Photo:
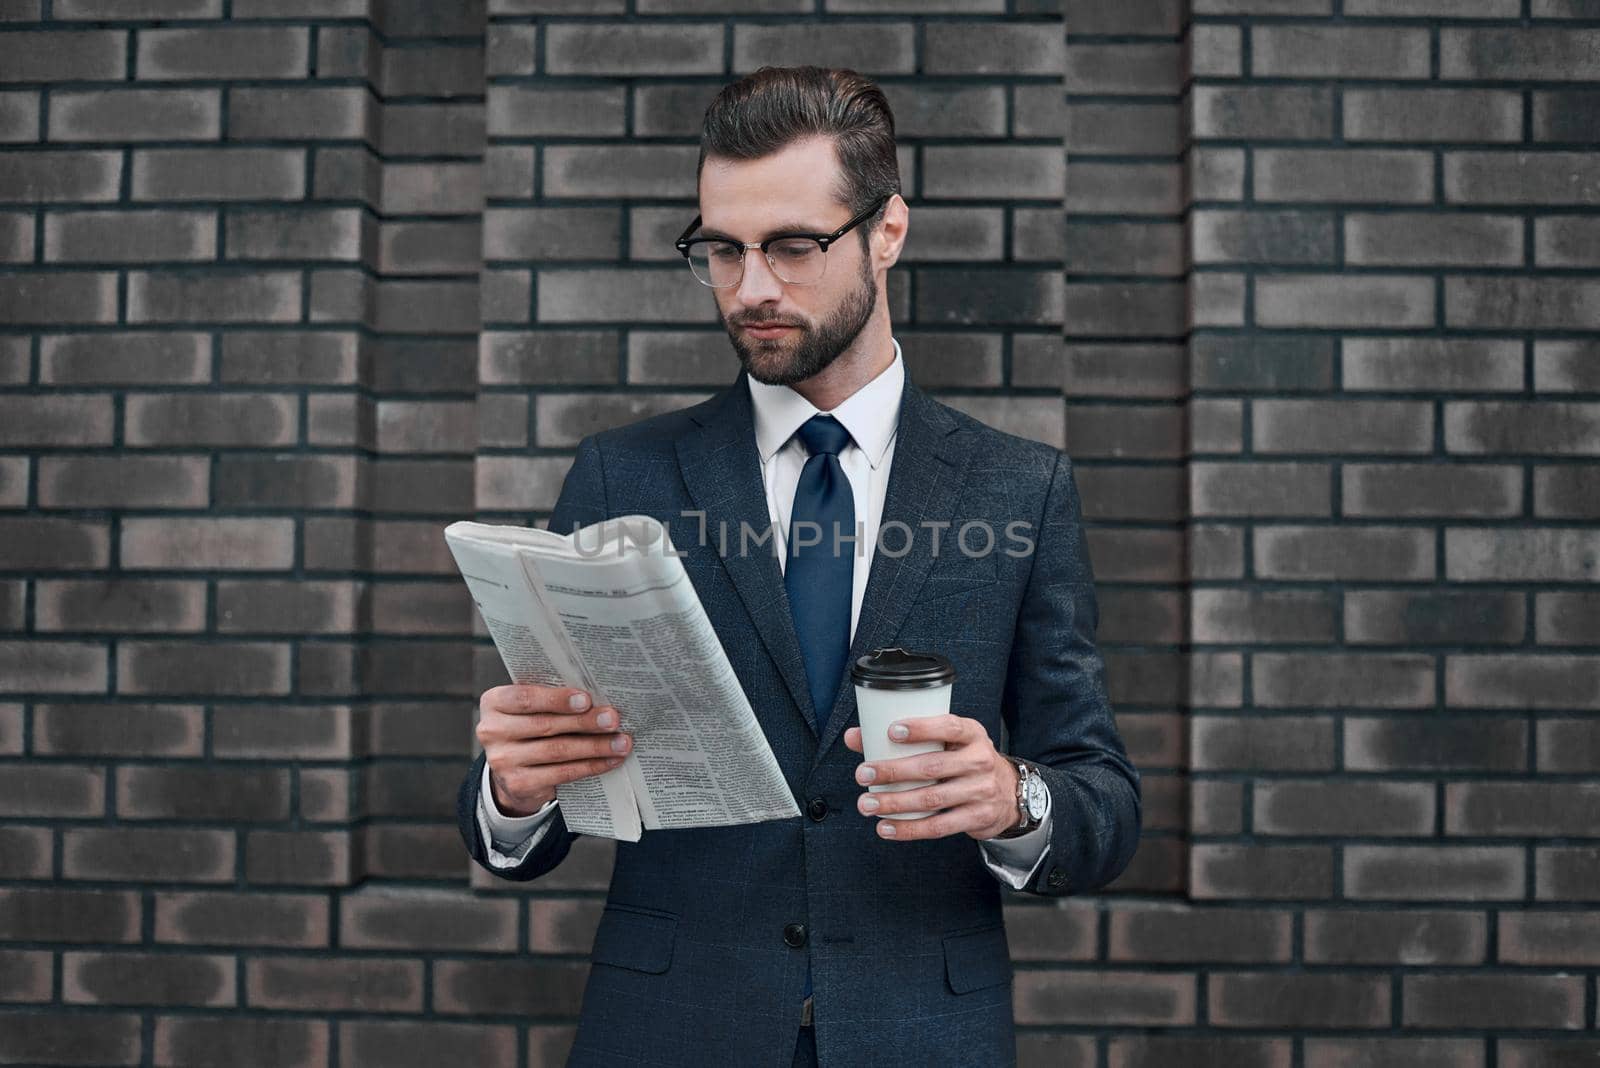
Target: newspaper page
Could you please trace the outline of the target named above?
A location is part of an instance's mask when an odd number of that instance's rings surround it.
[[[613,829],[589,830],[574,823],[563,788],[557,790],[568,826],[581,832],[637,840],[639,831],[625,825],[631,820],[647,829],[725,825],[799,816],[799,809],[664,527],[650,516],[628,516],[594,525],[567,537],[527,528],[453,524],[446,532],[451,541],[510,540],[531,606],[520,615],[543,617],[544,623],[512,631],[485,620],[515,680],[514,661],[525,670],[547,664],[557,677],[590,690],[600,702],[616,706],[636,745],[624,764],[594,780],[580,781],[591,793],[578,800],[578,819],[587,818],[586,802],[603,809]],[[609,784],[619,774],[631,788],[631,802]]]
[[[520,685],[572,686],[595,692],[591,680],[537,586],[531,586],[519,558],[531,540],[469,530],[481,524],[456,523],[446,529],[446,541],[512,681]],[[604,773],[556,787],[566,826],[580,833],[637,842],[641,826],[631,784],[623,765]],[[517,531],[523,534],[547,534],[528,528],[492,528],[488,531]]]

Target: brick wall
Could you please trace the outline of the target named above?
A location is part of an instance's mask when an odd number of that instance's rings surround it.
[[[692,214],[696,121],[715,87],[762,62],[846,63],[880,77],[897,110],[914,233],[889,293],[912,376],[979,419],[1069,449],[1084,493],[1118,723],[1145,778],[1146,838],[1128,874],[1100,896],[1008,905],[1024,1063],[1110,1068],[1380,1065],[1529,1068],[1596,1057],[1600,737],[1600,343],[1600,9],[1588,0],[1191,0],[1071,1],[1064,18],[1048,0],[479,0],[0,0],[0,1064],[537,1065],[561,1063],[611,856],[593,840],[531,889],[499,882],[465,861],[453,822],[454,790],[471,754],[472,695],[503,679],[438,534],[454,518],[541,521],[583,433],[691,402],[733,378],[737,364],[669,243]]]

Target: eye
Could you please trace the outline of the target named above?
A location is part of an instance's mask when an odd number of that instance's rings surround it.
[[[790,262],[801,261],[820,252],[820,247],[813,239],[791,239],[777,242],[771,246],[769,250],[771,254]]]
[[[731,263],[742,259],[743,249],[730,243],[718,243],[707,246],[709,257],[720,263]]]

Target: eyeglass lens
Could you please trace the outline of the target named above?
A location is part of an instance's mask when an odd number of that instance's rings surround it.
[[[809,238],[793,238],[776,241],[769,245],[766,254],[769,266],[780,279],[791,284],[809,284],[820,280],[825,270],[826,254],[817,240]],[[746,250],[735,242],[712,241],[698,242],[691,247],[688,258],[691,270],[701,282],[714,287],[734,286],[742,281]]]

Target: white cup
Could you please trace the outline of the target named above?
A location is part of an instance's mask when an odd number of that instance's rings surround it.
[[[941,741],[899,742],[889,739],[888,730],[891,724],[902,720],[948,714],[955,673],[950,661],[936,654],[912,652],[898,647],[887,647],[859,658],[851,668],[865,761],[881,761],[943,750],[946,745]],[[871,792],[898,792],[932,785],[932,780],[868,785]],[[916,819],[934,814],[930,812],[885,813],[883,818]]]

